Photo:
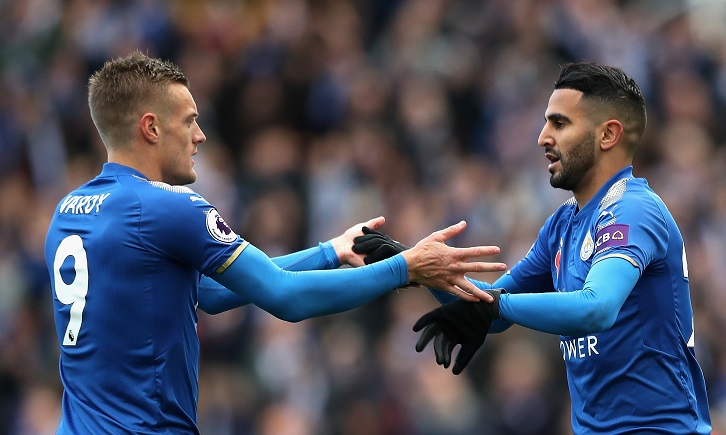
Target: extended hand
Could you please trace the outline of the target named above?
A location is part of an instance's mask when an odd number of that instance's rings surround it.
[[[354,253],[365,255],[365,264],[371,264],[383,260],[409,249],[409,247],[401,243],[396,241],[389,236],[375,229],[364,226],[362,229],[363,235],[355,237],[352,249]]]
[[[495,246],[483,246],[464,248],[456,248],[445,245],[446,241],[462,232],[467,224],[463,221],[444,229],[433,233],[426,238],[418,242],[415,247],[401,252],[408,264],[409,282],[416,282],[427,287],[445,291],[470,302],[481,300],[493,302],[493,297],[467,280],[464,274],[472,272],[494,272],[506,270],[506,265],[502,263],[476,262],[467,262],[468,259],[498,254],[501,250]]]
[[[365,234],[363,229],[376,230],[385,224],[385,218],[381,216],[371,219],[366,222],[357,224],[349,228],[341,235],[330,240],[340,261],[341,265],[345,264],[356,267],[368,264],[364,258],[365,254],[354,251],[353,246],[357,237]]]
[[[463,370],[484,342],[490,328],[492,321],[499,318],[499,300],[501,293],[501,289],[493,289],[484,291],[493,296],[494,302],[490,304],[484,302],[474,303],[461,300],[456,300],[441,306],[427,313],[420,318],[412,328],[416,332],[423,330],[415,348],[417,352],[421,352],[432,338],[434,340],[434,350],[437,364],[449,367],[453,350],[456,345],[461,345],[453,367],[453,372],[456,376]]]

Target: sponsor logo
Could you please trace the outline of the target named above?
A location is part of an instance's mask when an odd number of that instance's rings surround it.
[[[563,360],[581,359],[600,354],[596,348],[598,342],[597,337],[593,335],[588,335],[588,336],[567,340],[560,340],[560,349],[563,356]]]
[[[206,212],[206,226],[209,233],[214,239],[224,243],[232,243],[237,239],[237,235],[232,230],[220,215],[216,209],[213,208]]]
[[[618,246],[624,246],[628,244],[629,225],[623,224],[614,224],[605,227],[599,230],[596,235],[595,248],[595,252],[598,253],[610,248]]]

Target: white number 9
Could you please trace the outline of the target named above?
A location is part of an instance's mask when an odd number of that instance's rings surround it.
[[[76,346],[82,323],[82,315],[85,307],[88,288],[88,274],[87,257],[81,237],[77,235],[72,235],[63,239],[56,251],[54,263],[54,274],[55,292],[58,299],[64,305],[71,305],[69,322],[64,335],[63,346]],[[75,278],[70,284],[66,284],[60,274],[60,269],[68,256],[74,257]]]

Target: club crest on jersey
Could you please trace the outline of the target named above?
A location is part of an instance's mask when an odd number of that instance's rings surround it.
[[[212,208],[206,212],[206,226],[209,233],[214,239],[224,243],[231,243],[237,239],[237,235],[232,230],[220,215],[216,209]]]
[[[597,232],[596,236],[595,249],[597,253],[610,248],[618,246],[624,246],[628,244],[629,229],[629,225],[625,224],[613,224],[604,227]]]
[[[560,246],[557,252],[554,260],[554,264],[556,269],[556,277],[558,280],[559,276],[562,253],[563,240],[561,238],[560,240]]]
[[[595,244],[591,235],[590,231],[588,231],[584,240],[581,247],[580,253],[580,257],[582,261],[587,261],[591,256],[594,250]]]

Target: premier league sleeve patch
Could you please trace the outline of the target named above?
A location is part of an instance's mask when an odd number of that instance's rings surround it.
[[[225,243],[231,243],[237,240],[237,236],[220,215],[216,209],[212,208],[205,212],[206,214],[206,226],[209,233],[215,240]]]
[[[619,246],[626,246],[628,243],[629,229],[629,225],[625,224],[613,224],[604,227],[596,233],[595,252],[597,254],[607,249]]]

